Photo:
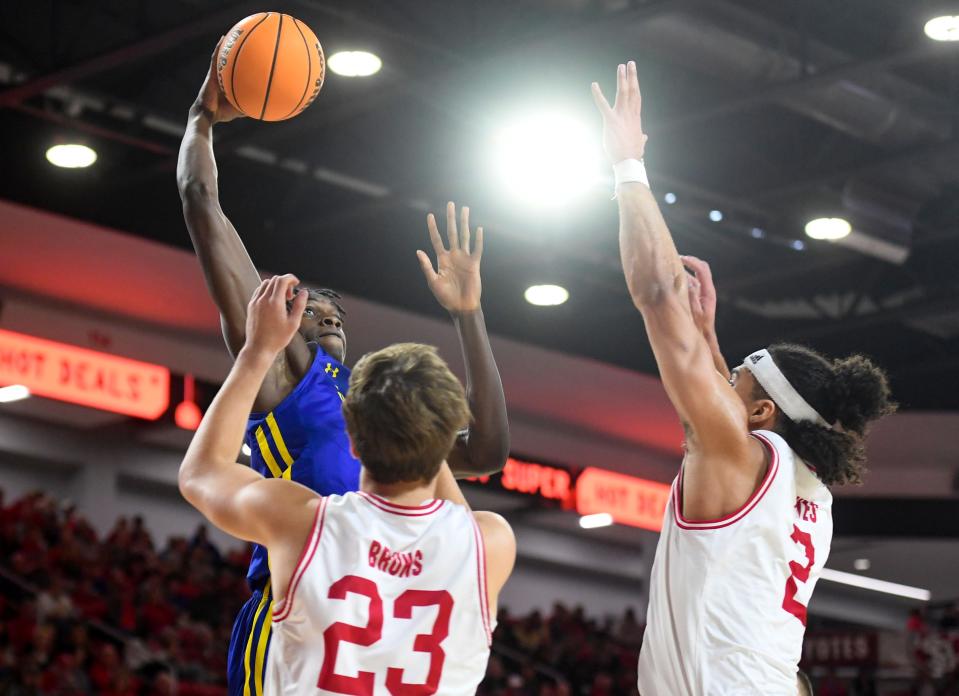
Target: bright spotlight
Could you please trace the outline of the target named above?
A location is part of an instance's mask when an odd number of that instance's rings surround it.
[[[46,158],[53,165],[64,168],[83,168],[91,166],[97,160],[97,153],[91,148],[85,145],[79,144],[61,144],[50,147],[46,152]]]
[[[596,513],[582,516],[579,521],[581,528],[588,529],[598,528],[612,525],[614,520],[612,516],[608,513]]]
[[[845,237],[849,235],[851,231],[851,226],[849,222],[842,218],[835,217],[831,218],[819,218],[809,221],[805,226],[805,231],[806,235],[813,239],[834,241]]]
[[[569,294],[565,288],[555,285],[545,284],[531,286],[525,291],[524,296],[528,303],[538,306],[554,306],[563,304],[568,300]]]
[[[721,222],[724,216],[722,212],[714,209],[709,212],[709,219],[714,222]]]
[[[11,385],[1,388],[0,389],[0,403],[9,403],[25,399],[30,396],[30,391],[25,385]]]
[[[664,193],[664,202],[669,205],[675,204],[677,200],[677,195],[671,192]]]
[[[377,55],[364,51],[340,51],[329,56],[327,63],[332,72],[339,75],[349,77],[365,77],[378,73],[382,66],[382,61]]]
[[[497,134],[493,150],[494,172],[504,188],[517,198],[535,207],[560,207],[586,192],[598,179],[599,154],[594,135],[584,125],[569,117],[551,113],[541,113],[521,118]]]
[[[929,20],[924,26],[924,30],[927,36],[932,39],[938,41],[959,41],[959,15],[947,15],[937,17]]]

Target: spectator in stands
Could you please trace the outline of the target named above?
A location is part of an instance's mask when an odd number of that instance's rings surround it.
[[[72,599],[67,593],[63,579],[59,572],[54,572],[49,578],[43,591],[38,595],[37,604],[37,615],[39,621],[63,622],[73,617],[75,611]]]

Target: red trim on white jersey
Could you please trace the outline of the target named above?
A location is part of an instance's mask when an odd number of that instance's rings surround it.
[[[478,588],[483,625],[486,632],[488,645],[492,644],[492,633],[491,620],[489,608],[488,587],[486,572],[486,553],[484,541],[481,529],[471,514],[471,519],[473,526],[476,543],[478,584]]]
[[[273,604],[273,622],[281,622],[290,614],[296,589],[302,576],[310,564],[319,546],[323,528],[328,498],[323,497],[318,505],[310,535],[305,544],[293,573],[286,596]]]
[[[764,444],[770,453],[770,462],[764,479],[746,502],[737,510],[720,518],[709,520],[687,520],[682,514],[682,492],[683,468],[681,467],[679,475],[673,485],[673,508],[675,523],[684,530],[708,530],[717,529],[729,526],[739,521],[754,509],[771,486],[779,467],[779,458],[777,450],[767,438],[757,433],[749,433]]]
[[[358,493],[362,498],[375,507],[386,512],[393,514],[405,516],[423,516],[432,514],[440,510],[446,501],[441,499],[433,500],[419,506],[410,506],[394,503],[383,498],[366,492],[360,491]]]

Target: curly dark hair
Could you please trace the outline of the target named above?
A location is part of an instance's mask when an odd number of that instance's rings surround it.
[[[794,422],[780,410],[773,430],[783,437],[800,458],[814,466],[818,477],[826,485],[861,484],[865,471],[865,439],[869,426],[877,420],[896,411],[898,405],[892,401],[887,377],[884,371],[869,359],[859,354],[836,360],[831,360],[807,347],[791,344],[777,344],[767,348],[778,368],[797,391],[833,428],[827,428],[812,422]],[[759,399],[770,399],[757,381],[753,397]]]

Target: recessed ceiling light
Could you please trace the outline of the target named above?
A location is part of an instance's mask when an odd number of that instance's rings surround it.
[[[557,285],[545,284],[531,286],[525,291],[524,296],[528,303],[538,306],[554,306],[563,304],[568,300],[569,294],[566,289]]]
[[[946,15],[931,19],[925,24],[924,29],[927,36],[932,39],[938,41],[959,41],[959,15]]]
[[[799,251],[803,251],[805,248],[805,243],[801,240],[792,240],[790,243],[790,247],[794,250]]]
[[[327,63],[332,72],[339,75],[349,77],[365,77],[378,73],[382,66],[382,61],[377,55],[364,51],[340,51],[329,56]]]
[[[53,165],[64,168],[83,168],[91,166],[97,159],[97,153],[91,148],[85,145],[79,144],[61,144],[50,147],[46,152],[46,158]]]
[[[846,219],[838,217],[832,217],[828,218],[817,218],[809,221],[804,227],[806,235],[813,239],[834,241],[845,237],[849,235],[851,231],[851,225]]]
[[[860,558],[854,560],[853,565],[854,569],[858,571],[865,571],[869,570],[871,566],[871,561],[867,558]]]
[[[667,192],[664,196],[664,202],[669,205],[675,204],[677,200],[677,195],[671,192]]]
[[[765,231],[762,229],[757,227],[753,227],[750,232],[751,236],[756,239],[761,239],[765,237]]]
[[[709,213],[709,219],[714,222],[719,222],[723,220],[723,213],[718,210],[711,210]]]
[[[11,385],[1,388],[0,389],[0,403],[8,403],[25,399],[30,396],[30,391],[25,385]]]
[[[251,448],[248,444],[244,443],[241,448],[242,454],[248,457],[251,456],[252,452]]]
[[[595,513],[582,516],[579,521],[581,528],[590,529],[608,526],[612,525],[614,521],[610,513]]]

